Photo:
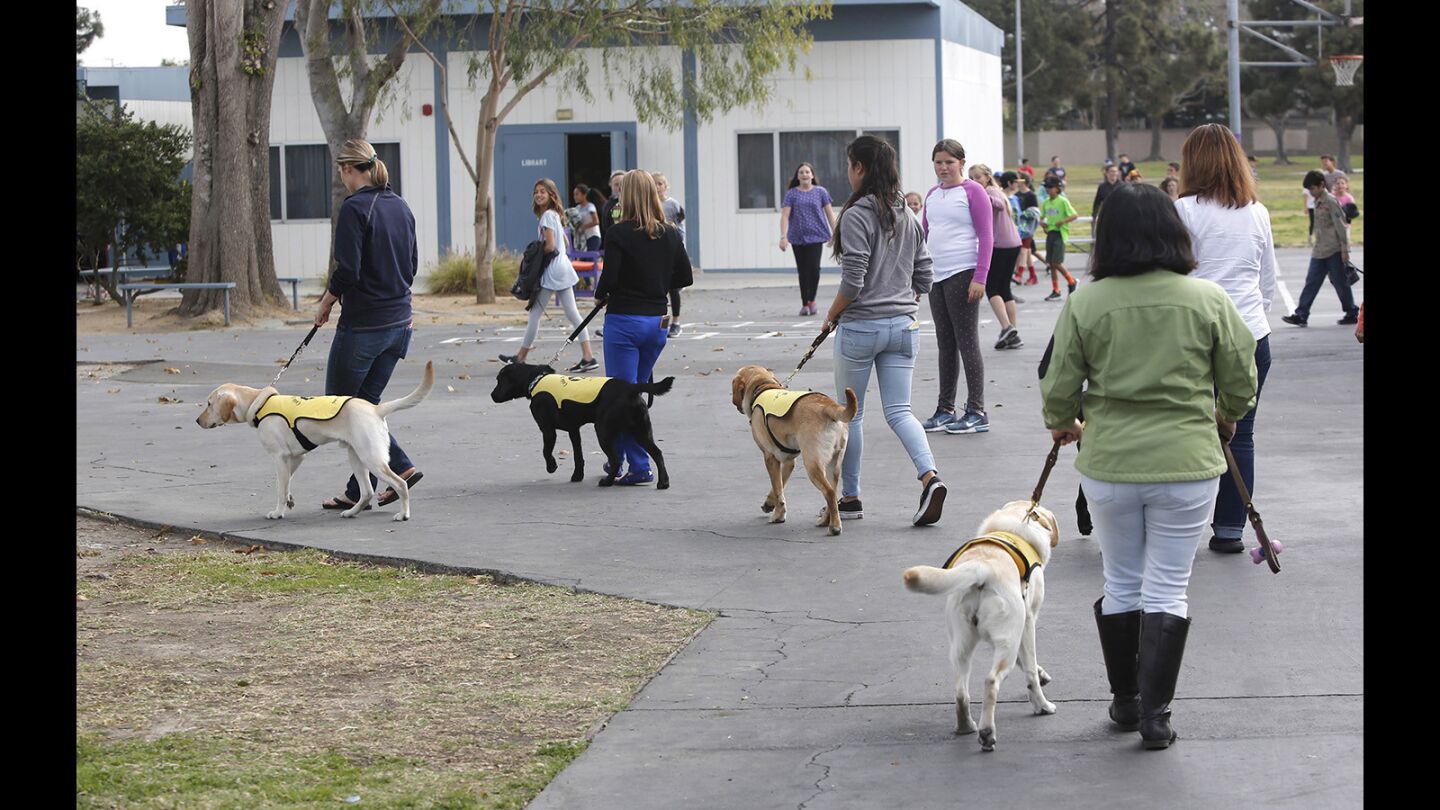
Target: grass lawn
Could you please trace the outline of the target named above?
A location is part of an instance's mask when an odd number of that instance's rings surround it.
[[[1259,196],[1269,211],[1276,247],[1305,247],[1308,224],[1301,181],[1306,171],[1321,168],[1318,156],[1291,155],[1292,164],[1284,166],[1275,166],[1272,157],[1260,157],[1257,164],[1260,172]],[[1076,164],[1067,166],[1067,196],[1082,217],[1090,217],[1095,190],[1101,179],[1102,169],[1100,165]],[[1352,224],[1350,239],[1355,244],[1363,244],[1365,215],[1363,156],[1351,156],[1353,172],[1349,175],[1351,191],[1362,213]],[[1166,162],[1137,162],[1137,167],[1148,184],[1156,185],[1165,175]],[[1071,237],[1091,237],[1090,224],[1077,222],[1071,225]],[[1043,178],[1043,167],[1037,167],[1037,181]]]
[[[198,808],[302,807],[522,808],[588,744],[590,736],[713,617],[708,614],[538,585],[501,585],[487,577],[440,575],[340,561],[317,551],[279,553],[145,531],[83,516],[77,522],[77,807]]]

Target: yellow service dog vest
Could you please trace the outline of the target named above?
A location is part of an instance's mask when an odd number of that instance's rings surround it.
[[[540,376],[531,387],[530,394],[531,398],[540,393],[549,393],[561,407],[568,400],[586,405],[593,403],[598,396],[601,389],[611,378],[601,377],[566,376],[554,374]]]
[[[1029,543],[1018,535],[1010,532],[995,532],[968,541],[955,551],[941,567],[945,569],[952,568],[964,552],[972,546],[981,543],[989,543],[1000,546],[1009,554],[1017,566],[1023,582],[1027,582],[1033,572],[1042,565],[1039,555]]]
[[[798,455],[800,451],[786,446],[776,438],[769,426],[769,418],[783,418],[798,400],[819,392],[781,389],[776,388],[763,391],[756,395],[752,405],[752,411],[758,409],[762,412],[766,429],[772,441],[778,448],[787,453]]]
[[[334,418],[353,396],[292,396],[275,394],[268,397],[253,418],[253,424],[258,427],[261,420],[269,416],[283,416],[297,439],[306,452],[318,447],[298,430],[297,419],[304,418],[319,421],[327,421]]]

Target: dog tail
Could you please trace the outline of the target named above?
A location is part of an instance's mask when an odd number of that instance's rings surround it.
[[[654,396],[666,394],[671,390],[675,378],[671,376],[663,379],[659,382],[650,382],[637,384],[638,391],[647,395],[646,404],[647,409],[652,405]]]
[[[826,410],[826,415],[833,420],[848,423],[852,421],[858,408],[858,400],[853,390],[847,386],[845,393],[847,405],[842,408],[838,403]]]
[[[377,413],[383,418],[394,412],[416,406],[428,395],[434,384],[434,376],[433,362],[427,361],[423,378],[419,386],[409,394],[401,398],[380,403],[376,408]]]
[[[942,569],[930,566],[917,566],[907,569],[903,575],[906,588],[916,592],[930,594],[944,594],[959,589],[969,589],[982,584],[986,573],[983,566],[962,564],[952,569]]]

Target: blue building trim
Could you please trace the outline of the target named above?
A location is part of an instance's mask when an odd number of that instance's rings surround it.
[[[76,82],[83,82],[89,88],[116,87],[118,91],[118,98],[123,101],[135,100],[191,102],[189,83],[190,67],[93,68],[95,67],[77,67]]]
[[[435,162],[437,206],[437,239],[439,256],[444,257],[453,244],[451,209],[451,178],[449,148],[449,131],[445,119],[440,67],[433,65],[435,90],[434,112]],[[432,49],[441,65],[446,63],[448,51]]]
[[[684,159],[686,248],[692,265],[701,266],[701,229],[698,158],[698,120],[693,102],[687,91],[685,104],[683,141]],[[682,55],[682,74],[692,81],[696,80],[696,60],[693,52],[687,51]]]
[[[997,26],[968,6],[958,0],[945,0],[940,9],[941,35],[944,39],[997,57],[1002,55],[1004,32]]]

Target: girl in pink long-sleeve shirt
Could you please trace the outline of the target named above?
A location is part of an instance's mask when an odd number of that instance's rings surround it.
[[[979,302],[985,295],[994,242],[992,206],[984,187],[964,175],[965,152],[962,144],[952,139],[942,139],[931,152],[938,183],[926,193],[923,223],[928,247],[933,260],[933,282],[929,295],[939,348],[939,398],[936,413],[922,424],[928,432],[944,431],[957,434],[987,432],[990,426],[984,408],[984,371],[978,336]],[[957,418],[955,404],[960,366],[963,361],[968,393],[964,413]]]

